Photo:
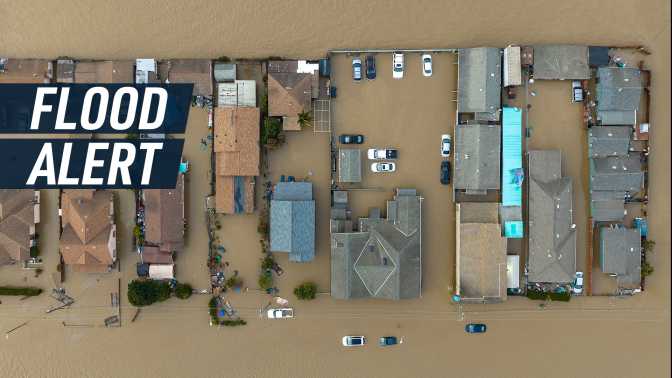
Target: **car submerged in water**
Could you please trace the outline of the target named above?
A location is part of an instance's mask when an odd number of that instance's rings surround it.
[[[372,81],[374,81],[376,77],[375,63],[375,59],[374,56],[367,56],[366,59],[366,76],[367,80]]]

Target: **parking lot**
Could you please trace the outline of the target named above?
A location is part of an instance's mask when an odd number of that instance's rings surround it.
[[[423,197],[422,210],[422,240],[423,298],[445,302],[448,287],[453,285],[455,245],[454,240],[454,227],[455,209],[452,199],[452,185],[441,185],[440,180],[440,165],[444,159],[452,162],[452,158],[442,158],[440,152],[441,134],[452,134],[455,121],[455,96],[457,72],[457,56],[449,52],[435,55],[430,53],[433,59],[433,73],[431,77],[424,77],[422,72],[421,55],[414,53],[405,53],[404,78],[393,79],[393,59],[391,53],[382,53],[375,56],[377,76],[374,81],[353,82],[351,62],[356,57],[364,62],[367,55],[363,53],[358,57],[335,54],[331,57],[333,83],[338,89],[338,96],[331,101],[332,117],[332,134],[336,141],[336,148],[357,148],[361,150],[361,185],[339,183],[339,189],[359,188],[384,190],[349,191],[347,208],[353,221],[360,217],[368,217],[369,208],[381,208],[381,216],[385,216],[385,201],[392,200],[397,188],[415,188],[419,196]],[[373,173],[370,167],[374,161],[367,159],[366,153],[369,148],[398,149],[398,159],[393,161],[397,165],[394,172]],[[340,134],[360,134],[364,136],[364,143],[360,145],[344,145],[337,141]]]

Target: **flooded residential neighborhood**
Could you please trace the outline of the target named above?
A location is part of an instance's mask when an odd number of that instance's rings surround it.
[[[125,85],[193,84],[184,134],[36,134],[39,138],[158,142],[183,138],[184,146],[173,186],[157,189],[4,189],[0,189],[0,329],[6,332],[1,376],[105,377],[227,375],[253,377],[271,374],[282,376],[565,376],[585,373],[595,376],[670,376],[670,331],[670,5],[618,2],[551,4],[435,4],[385,3],[222,5],[189,1],[177,5],[150,1],[140,17],[136,5],[124,3],[72,5],[79,11],[64,12],[62,5],[30,3],[43,11],[29,21],[22,2],[0,4],[0,102],[9,97],[10,84]],[[3,110],[3,127],[29,125],[33,109],[15,111]],[[26,133],[2,131],[1,139],[24,139]],[[2,165],[14,157],[0,151]],[[596,25],[580,28],[582,18]],[[624,342],[639,346],[626,352]]]

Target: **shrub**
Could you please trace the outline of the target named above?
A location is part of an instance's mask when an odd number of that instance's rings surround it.
[[[261,276],[258,281],[260,289],[265,291],[269,289],[272,283],[271,279],[266,277],[267,276]]]
[[[651,264],[647,261],[642,260],[641,263],[641,277],[645,278],[651,276],[655,271],[655,267],[651,266]]]
[[[34,246],[30,247],[30,257],[32,258],[36,258],[39,254],[39,250],[37,246]]]
[[[653,250],[656,244],[655,240],[649,240],[645,238],[641,238],[641,247],[643,252],[645,253],[650,252],[648,253],[653,253]]]
[[[261,242],[263,245],[263,240],[267,239],[269,235],[270,231],[269,225],[267,221],[262,217],[260,216],[258,225],[257,230],[261,237]]]
[[[192,289],[190,285],[186,284],[179,284],[175,286],[174,291],[175,296],[180,299],[186,299],[190,297],[192,293]]]
[[[41,262],[44,260],[40,259],[37,261],[41,263]]]
[[[528,291],[528,298],[532,300],[551,301],[558,301],[569,302],[571,297],[570,293],[566,291],[561,293],[545,292],[540,292]]]
[[[261,104],[262,102],[261,109],[262,113],[265,117],[268,113],[268,95],[267,93],[263,93],[261,97]]]
[[[217,304],[216,299],[214,296],[209,302],[209,312],[211,319],[211,325],[218,324],[217,311]]]
[[[223,62],[229,62],[231,59],[227,56],[220,56],[218,59],[218,61]]]
[[[61,272],[61,268],[60,264],[58,264],[56,270],[59,274]]]
[[[232,277],[225,281],[225,283],[226,287],[230,289],[231,288],[236,284],[236,281],[234,277]]]
[[[293,292],[297,299],[307,301],[315,299],[316,291],[316,286],[312,283],[308,283],[295,288]]]
[[[264,118],[261,130],[261,143],[266,144],[268,139],[277,139],[279,134],[281,134],[281,123],[279,119],[271,117]]]
[[[274,264],[274,260],[273,257],[267,257],[265,258],[264,258],[261,265],[262,269],[268,270],[273,268]]]
[[[140,225],[136,224],[133,228],[133,233],[136,239],[136,244],[141,247],[144,240],[144,236],[140,227]]]
[[[139,138],[139,134],[126,134],[125,139],[137,139]]]
[[[262,77],[262,81],[263,83],[267,83],[268,81],[268,75],[263,75]]]
[[[38,269],[35,269],[35,274],[38,275],[42,273],[43,271],[44,270],[40,268],[36,268]]]
[[[217,230],[221,230],[222,228],[222,227],[219,221],[216,221],[215,224],[215,229]]]
[[[279,56],[269,56],[269,57],[265,59],[268,61],[278,61],[283,60],[283,58]]]
[[[229,320],[225,320],[221,322],[222,327],[223,326],[233,326],[246,325],[246,322],[242,320],[233,321]]]
[[[265,142],[266,147],[272,151],[286,144],[285,137],[283,133],[279,133],[277,139],[267,139],[266,144]]]
[[[136,279],[129,283],[127,296],[129,301],[133,306],[140,307],[149,306],[157,302],[162,302],[166,300],[170,297],[170,288],[168,283],[153,281],[140,281]]]
[[[42,293],[42,289],[15,288],[7,287],[0,287],[0,296],[37,296]]]

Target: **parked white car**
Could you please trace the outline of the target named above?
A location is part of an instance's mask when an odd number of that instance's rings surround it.
[[[397,149],[369,149],[367,153],[368,159],[373,160],[392,160],[397,159]]]
[[[277,319],[282,318],[292,318],[293,316],[293,309],[291,308],[282,308],[278,309],[272,309],[268,310],[268,317]]]
[[[347,336],[343,337],[342,342],[344,346],[361,346],[365,345],[365,337],[363,336]]]
[[[581,81],[574,81],[572,84],[572,102],[575,103],[579,103],[583,101],[583,91]]]
[[[427,77],[431,76],[433,71],[432,66],[432,57],[428,54],[424,54],[422,57],[422,62],[423,74],[426,78]]]
[[[386,162],[382,163],[372,163],[371,168],[372,172],[391,172],[395,171],[395,163],[389,163]]]
[[[583,272],[576,272],[575,277],[575,283],[574,290],[573,288],[574,293],[580,293],[582,292],[583,284]]]
[[[443,134],[441,137],[441,156],[444,157],[448,157],[450,156],[451,146],[451,136],[448,134]]]
[[[404,66],[404,57],[403,53],[394,53],[393,56],[393,78],[398,79],[399,79],[403,78]]]

